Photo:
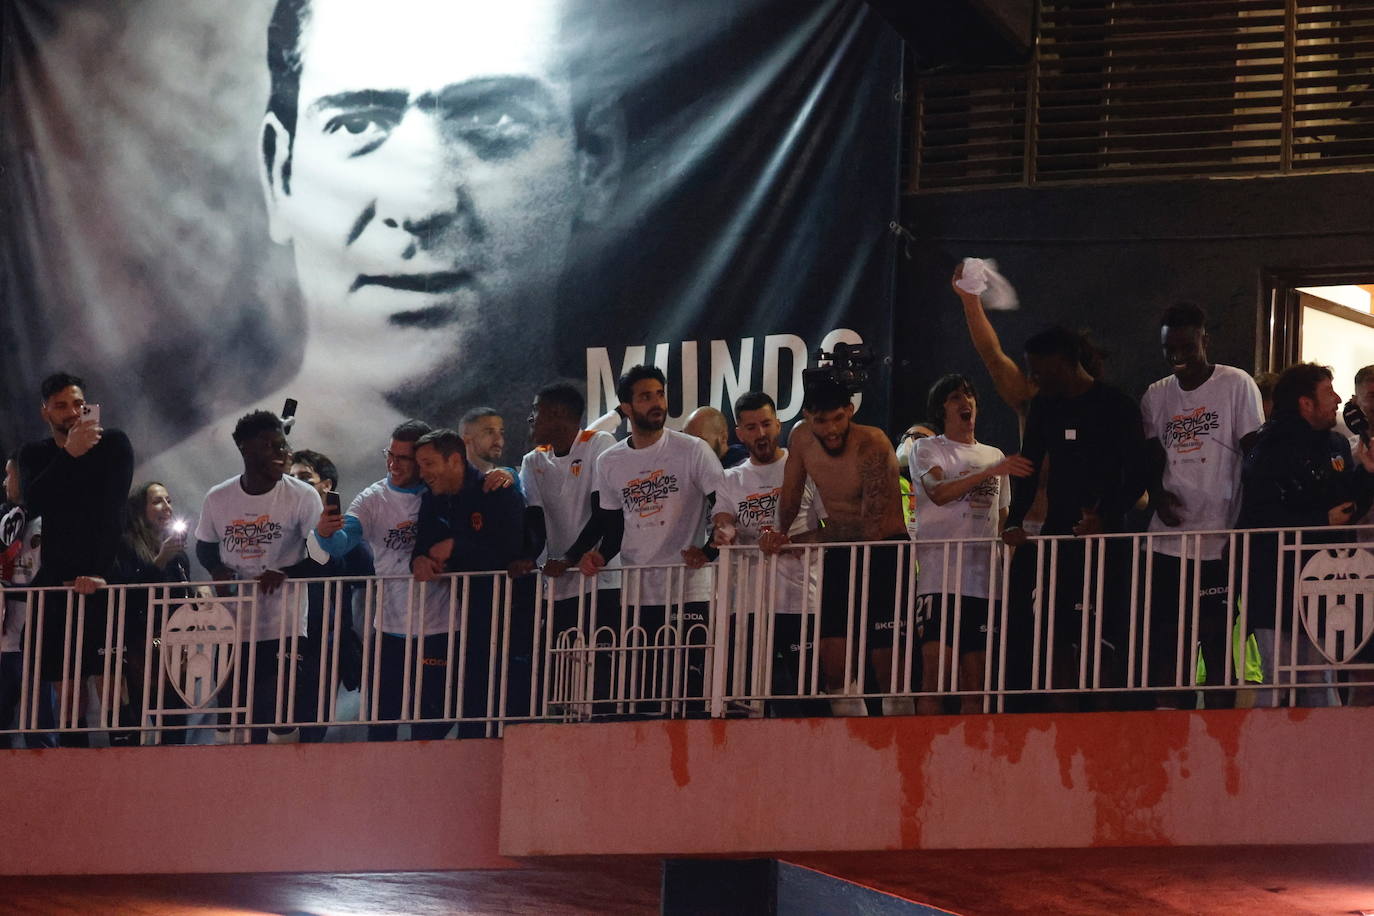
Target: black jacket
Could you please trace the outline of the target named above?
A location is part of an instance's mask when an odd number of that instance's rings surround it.
[[[1355,502],[1354,518],[1362,517],[1374,499],[1374,478],[1352,456],[1349,444],[1343,436],[1331,430],[1315,430],[1301,417],[1289,415],[1272,419],[1259,430],[1255,443],[1242,463],[1242,498],[1237,528],[1250,528],[1327,526],[1329,509],[1346,502]]]

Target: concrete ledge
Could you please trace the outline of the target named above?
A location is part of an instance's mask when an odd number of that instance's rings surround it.
[[[168,747],[0,751],[0,783],[5,786],[4,816],[0,818],[0,874],[98,874],[387,871],[485,869],[516,867],[497,853],[502,747],[496,740],[215,747]]]
[[[514,856],[647,853],[670,855],[751,854],[822,850],[1075,848],[1118,846],[1374,843],[1374,786],[1365,773],[1374,754],[1374,708],[863,719],[687,721],[612,724],[517,726],[506,731],[500,852]]]

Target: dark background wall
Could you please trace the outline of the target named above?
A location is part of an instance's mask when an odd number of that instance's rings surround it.
[[[894,331],[894,425],[899,429],[923,415],[925,389],[941,374],[955,370],[969,375],[981,391],[980,439],[1011,451],[1017,444],[1015,417],[993,392],[991,382],[969,340],[961,308],[949,285],[955,264],[965,256],[994,257],[1021,295],[1019,311],[989,313],[1006,351],[1019,361],[1022,340],[1053,322],[1089,330],[1108,354],[1107,379],[1135,396],[1167,372],[1158,345],[1158,317],[1163,308],[1180,299],[1196,300],[1212,317],[1212,359],[1254,371],[1262,271],[1369,265],[1374,280],[1374,173],[1339,173],[1322,175],[930,193],[904,199],[904,223],[913,236],[899,262]],[[1349,379],[1337,390],[1349,395]]]

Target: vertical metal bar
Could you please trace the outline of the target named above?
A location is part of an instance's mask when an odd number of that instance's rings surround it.
[[[1047,690],[1054,690],[1054,658],[1056,647],[1056,617],[1058,593],[1058,558],[1060,539],[1056,537],[1050,540],[1050,575],[1046,638],[1045,684]]]
[[[1237,539],[1235,530],[1228,534],[1228,548],[1227,552],[1228,564],[1226,586],[1225,617],[1225,632],[1223,658],[1220,663],[1223,676],[1220,683],[1225,686],[1231,685],[1234,668],[1232,661],[1235,619],[1235,594],[1237,558]],[[1243,653],[1248,641],[1248,634],[1244,634],[1241,641]],[[1243,686],[1243,675],[1236,680]],[[1214,658],[1212,664],[1219,664]]]
[[[823,634],[822,621],[825,611],[823,604],[826,548],[817,546],[816,551],[818,572],[815,591],[816,614],[812,622],[812,629],[814,637],[811,641],[812,646],[810,656],[810,696],[816,696],[822,692],[822,684],[820,678],[821,645]]]
[[[35,627],[35,622],[41,614],[42,601],[35,600],[37,594],[31,587],[24,590],[25,615],[24,630],[21,640],[21,686],[19,726],[21,730],[35,726],[38,715],[38,702],[41,691],[41,682],[38,659],[38,649],[41,645],[41,624]],[[35,603],[40,607],[36,612]]]
[[[1201,602],[1203,587],[1202,535],[1192,535],[1194,559],[1192,587],[1193,606],[1192,611],[1192,625],[1188,637],[1188,666],[1185,673],[1182,669],[1178,673],[1178,684],[1196,689],[1196,674],[1199,649]],[[1180,642],[1184,638],[1184,634],[1180,633]],[[1191,696],[1196,697],[1195,692]]]
[[[996,544],[992,546],[998,551],[999,565],[1002,569],[1002,605],[999,609],[999,617],[1002,622],[1002,632],[998,637],[998,711],[1003,714],[1007,709],[1007,629],[1010,625],[1011,617],[1011,556],[1012,552],[1001,544]],[[989,612],[989,622],[993,615]],[[1039,566],[1038,559],[1035,566]]]
[[[1281,172],[1290,172],[1293,166],[1296,82],[1297,32],[1297,0],[1285,0],[1284,40],[1283,45],[1283,84],[1282,93],[1280,166]]]
[[[1288,703],[1289,707],[1298,706],[1298,689],[1299,675],[1296,669],[1298,662],[1298,646],[1297,639],[1300,595],[1298,593],[1298,582],[1303,561],[1302,553],[1304,532],[1300,529],[1295,532],[1295,544],[1292,552],[1293,570],[1292,598],[1288,631],[1289,678]],[[1276,591],[1276,595],[1284,595],[1283,571],[1284,565],[1282,549],[1279,562],[1280,574],[1279,587]],[[1276,638],[1283,632],[1282,621],[1276,619]],[[1277,647],[1282,640],[1275,638],[1276,654],[1278,654]]]
[[[161,600],[155,604],[151,599],[153,590],[150,589],[149,601],[145,617],[142,688],[138,706],[140,728],[148,721],[152,678],[153,660],[156,649],[154,645],[154,619],[156,611],[164,609],[172,600],[170,587],[164,586],[157,590]],[[156,735],[159,744],[161,740],[162,730],[165,721],[160,711],[162,705],[159,701],[159,713],[156,718]],[[165,626],[158,632],[165,632]],[[159,675],[159,687],[162,680]]]
[[[1186,591],[1189,575],[1189,562],[1188,539],[1186,535],[1180,535],[1179,540],[1178,579],[1176,585],[1176,643],[1173,648],[1175,677],[1174,686],[1178,686],[1178,678],[1182,668],[1183,643],[1186,633],[1185,621],[1188,604]]]
[[[501,636],[498,649],[494,631],[492,649],[496,656],[491,660],[500,668],[499,687],[496,708],[498,719],[496,723],[496,736],[500,737],[509,711],[508,704],[508,694],[510,687],[510,667],[515,647],[511,644],[511,629],[512,607],[514,596],[514,581],[503,575],[497,574],[493,576],[493,613],[498,615],[501,623]],[[496,608],[498,592],[502,596]]]
[[[1248,589],[1250,577],[1252,539],[1250,532],[1246,531],[1242,536],[1243,549],[1242,554],[1242,568],[1240,582],[1239,611],[1243,650],[1248,647],[1249,598]],[[1228,656],[1233,652],[1232,645],[1232,635],[1228,633],[1227,642],[1227,652]],[[1243,672],[1238,680],[1244,682]],[[1244,664],[1242,660],[1242,673],[1244,670]],[[1270,667],[1271,677],[1274,669]]]
[[[1097,535],[1097,554],[1096,583],[1093,620],[1093,649],[1092,686],[1095,691],[1101,687],[1101,658],[1105,621],[1108,610],[1105,601],[1105,590],[1104,586],[1108,555],[1112,535]]]
[[[902,682],[904,694],[910,694],[920,688],[915,679],[916,663],[916,654],[919,650],[915,642],[915,623],[914,614],[917,598],[918,563],[915,542],[908,542],[905,549],[908,561],[905,567],[906,592],[902,615],[905,626],[904,643],[902,657]]]
[[[846,548],[849,554],[849,561],[848,588],[846,596],[847,607],[846,612],[845,649],[846,656],[843,671],[843,682],[841,688],[841,693],[846,693],[850,684],[853,664],[850,648],[851,640],[854,636],[855,597],[858,573],[857,566],[858,555],[857,550],[853,545]]]
[[[989,693],[992,688],[992,634],[997,625],[991,621],[995,614],[992,608],[996,606],[995,598],[1002,583],[998,561],[998,541],[988,540],[988,610],[984,618],[986,631],[982,636],[982,713],[986,714],[992,711],[992,697]]]
[[[1146,534],[1145,539],[1145,565],[1142,600],[1144,608],[1136,601],[1140,591],[1135,584],[1140,582],[1139,573],[1141,551],[1138,539],[1133,543],[1131,604],[1128,624],[1127,675],[1127,688],[1136,687],[1138,662],[1143,671],[1144,652],[1137,656],[1136,649],[1139,635],[1138,626],[1142,617],[1148,613],[1148,607],[1152,597],[1153,547],[1153,535]]]
[[[1101,553],[1101,541],[1093,536],[1083,539],[1084,559],[1082,569],[1079,596],[1082,602],[1080,620],[1079,666],[1077,688],[1081,690],[1088,686],[1087,671],[1093,620],[1102,610],[1091,599],[1096,596],[1091,587],[1096,560],[1094,555]]]
[[[933,598],[932,605],[938,600],[940,611],[940,622],[938,638],[936,693],[940,694],[945,692],[947,672],[946,670],[947,656],[945,649],[950,623],[949,617],[950,611],[948,599],[950,592],[950,564],[951,542],[946,539],[941,546],[941,593]]]
[[[902,584],[905,578],[904,571],[904,555],[906,542],[892,542],[878,548],[881,550],[890,549],[895,553],[893,561],[896,574],[892,586],[892,632],[890,640],[888,682],[886,692],[890,695],[897,695],[901,668],[901,659],[898,654],[898,637],[902,630],[901,623],[904,617],[903,606]]]
[[[867,668],[869,607],[872,548],[870,544],[864,544],[861,550],[862,564],[860,592],[860,605],[858,609],[858,656],[856,667],[858,695],[863,696],[869,691],[866,679]],[[846,655],[847,666],[851,663],[853,656],[847,650]],[[855,615],[855,609],[851,604],[850,612],[851,620]]]
[[[456,656],[456,707],[453,711],[453,717],[463,722],[466,718],[466,695],[467,643],[471,636],[470,619],[471,583],[467,576],[450,578],[450,614],[452,618],[452,609],[458,602],[459,625],[458,633],[461,637],[461,649]],[[455,631],[450,627],[447,649],[446,664],[446,678],[455,665]],[[461,584],[461,599],[457,599],[457,590]],[[452,693],[446,690],[446,701]]]

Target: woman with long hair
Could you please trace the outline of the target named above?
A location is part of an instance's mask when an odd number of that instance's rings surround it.
[[[190,563],[186,551],[186,523],[176,518],[171,497],[164,485],[155,480],[137,485],[128,498],[124,530],[116,564],[116,575],[119,583],[155,585],[190,581]],[[126,589],[124,626],[125,656],[124,675],[125,695],[120,717],[121,722],[136,723],[143,705],[145,665],[149,651],[155,651],[161,632],[161,621],[154,618],[150,637],[148,617],[150,598],[155,589]],[[112,732],[111,744],[136,745],[139,739],[137,731]],[[182,707],[174,688],[168,685],[163,692],[162,709]],[[170,730],[162,733],[161,744],[185,744],[186,733],[182,730]],[[190,597],[192,589],[186,587],[172,590],[172,597]],[[149,702],[158,703],[156,673]],[[158,660],[153,657],[152,672],[159,671]]]

